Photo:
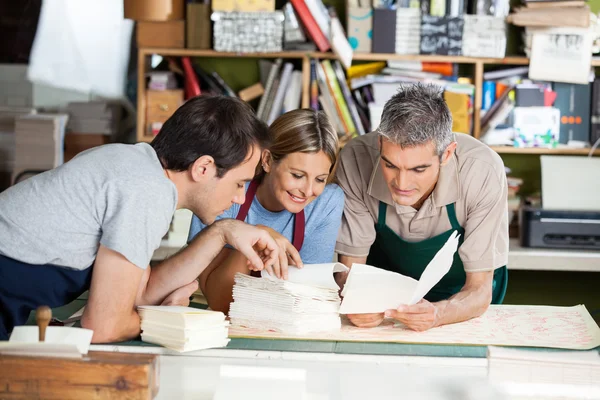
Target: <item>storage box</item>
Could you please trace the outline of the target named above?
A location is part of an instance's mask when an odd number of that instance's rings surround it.
[[[420,53],[421,26],[421,10],[418,8],[400,8],[396,10],[395,50],[395,54],[401,54],[416,55]]]
[[[214,12],[210,18],[214,21],[213,34],[214,50],[225,52],[254,53],[259,52],[277,52],[282,51],[283,43],[284,19],[284,15],[282,11],[275,11],[273,12]]]
[[[445,16],[441,17],[428,15],[422,15],[421,26],[420,54],[429,55],[462,55],[463,35],[464,20],[462,16],[458,17]]]
[[[397,15],[395,10],[390,9],[376,8],[373,12],[373,27],[372,50],[375,53],[395,53],[396,25]]]
[[[138,47],[155,47],[178,48],[185,48],[185,20],[178,20],[177,21],[153,22],[141,21],[137,23],[137,43]]]
[[[212,11],[215,12],[219,11],[228,12],[256,12],[261,11],[270,12],[275,11],[275,0],[212,0]]]
[[[187,34],[186,39],[186,47],[196,49],[210,49],[212,36],[211,15],[210,4],[202,3],[187,3],[186,24],[186,30]]]
[[[504,18],[484,15],[463,15],[464,23],[463,34],[462,55],[471,57],[498,58],[505,58],[507,40],[506,37],[506,24]]]
[[[140,21],[167,21],[184,19],[184,0],[124,0],[124,18]]]
[[[146,118],[145,135],[152,136],[158,134],[164,123],[167,119],[171,117],[176,110],[184,101],[184,92],[180,89],[175,90],[170,90],[160,91],[148,90],[146,96],[147,103],[146,108]]]
[[[65,136],[65,144],[64,161],[67,162],[81,152],[89,149],[95,147],[110,143],[111,139],[110,135],[101,134],[79,133],[68,132]]]
[[[347,30],[348,40],[354,52],[359,53],[370,53],[372,49],[373,21],[373,8],[349,7],[347,13],[348,13],[347,22]]]

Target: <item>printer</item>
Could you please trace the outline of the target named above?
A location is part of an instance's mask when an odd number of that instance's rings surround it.
[[[554,156],[541,156],[542,188],[541,195],[543,207],[522,206],[519,213],[520,233],[520,243],[522,247],[535,247],[544,248],[600,250],[600,175],[600,157]]]
[[[542,208],[523,206],[519,215],[521,247],[529,247],[575,249],[591,249],[600,250],[600,211],[588,211],[546,210]]]

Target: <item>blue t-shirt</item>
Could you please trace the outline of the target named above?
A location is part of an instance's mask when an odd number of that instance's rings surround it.
[[[305,235],[303,244],[299,253],[304,264],[330,263],[333,259],[334,249],[341,222],[341,218],[344,206],[344,194],[341,188],[334,184],[328,184],[323,192],[304,209],[305,219]],[[245,222],[252,225],[265,225],[278,232],[292,242],[294,222],[294,214],[286,210],[279,212],[272,212],[265,209],[255,196],[249,210]],[[193,215],[188,238],[188,242],[207,226]],[[216,220],[230,218],[235,219],[241,206],[235,203],[232,207],[219,216]]]

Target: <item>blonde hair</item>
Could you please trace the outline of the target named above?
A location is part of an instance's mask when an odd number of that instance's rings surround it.
[[[297,109],[286,113],[277,118],[269,127],[269,134],[271,142],[268,150],[270,151],[272,160],[276,163],[280,161],[287,155],[298,152],[305,153],[316,153],[323,151],[331,161],[332,165],[328,179],[328,183],[333,180],[334,170],[337,160],[339,149],[338,135],[332,126],[324,112],[310,109]],[[260,164],[259,164],[257,175],[261,178],[265,173]]]

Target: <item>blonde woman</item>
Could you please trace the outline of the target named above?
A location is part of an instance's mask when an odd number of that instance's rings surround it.
[[[331,182],[338,154],[338,136],[324,113],[306,109],[299,109],[283,114],[270,126],[269,131],[272,142],[268,149],[263,151],[256,178],[247,185],[244,203],[234,204],[216,219],[235,218],[267,230],[279,245],[281,270],[275,273],[286,277],[288,265],[301,266],[307,264],[331,262],[344,205],[344,195],[342,190]],[[225,247],[200,276],[200,287],[207,299],[211,309],[228,313],[232,297],[232,288],[234,284],[234,275],[238,272],[250,274],[245,257],[239,251]],[[189,234],[189,241],[207,226],[194,215]]]

